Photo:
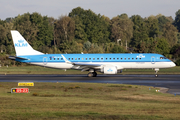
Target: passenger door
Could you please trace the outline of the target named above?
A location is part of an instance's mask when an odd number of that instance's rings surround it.
[[[44,66],[47,65],[47,57],[43,57],[43,62]]]
[[[155,57],[153,55],[151,58],[151,63],[154,64],[155,64]]]

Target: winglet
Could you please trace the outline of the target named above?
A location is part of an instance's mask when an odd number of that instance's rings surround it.
[[[68,63],[72,64],[72,62],[68,61],[61,53],[61,55],[65,61],[67,63]]]

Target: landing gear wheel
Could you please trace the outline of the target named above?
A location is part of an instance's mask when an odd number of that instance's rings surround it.
[[[93,77],[93,73],[89,72],[88,75],[88,77]]]
[[[155,77],[158,77],[158,74],[157,74],[159,70],[159,68],[155,68]]]
[[[97,76],[97,73],[95,72],[92,73],[94,78],[95,77]]]
[[[89,72],[88,75],[88,77],[96,77],[97,75],[97,73],[95,72]]]

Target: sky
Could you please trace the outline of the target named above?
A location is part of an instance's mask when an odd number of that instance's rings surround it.
[[[0,18],[1,20],[5,20],[7,18],[12,17],[12,18],[23,14],[28,12],[30,13],[37,12],[44,16],[53,17],[56,19],[60,17],[62,15],[68,15],[72,10],[73,9],[77,7],[80,7],[86,10],[90,9],[97,14],[105,15],[106,16],[110,18],[110,19],[118,15],[125,13],[130,17],[133,15],[139,15],[144,18],[145,17],[147,17],[151,15],[156,15],[161,14],[167,16],[172,16],[173,20],[175,18],[175,14],[180,8],[180,0],[1,0],[0,5]]]

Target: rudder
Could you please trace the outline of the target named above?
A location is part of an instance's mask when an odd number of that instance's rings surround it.
[[[16,53],[16,56],[32,55],[40,55],[45,53],[42,53],[33,49],[29,44],[19,32],[15,30],[11,30],[11,33],[15,49]]]

